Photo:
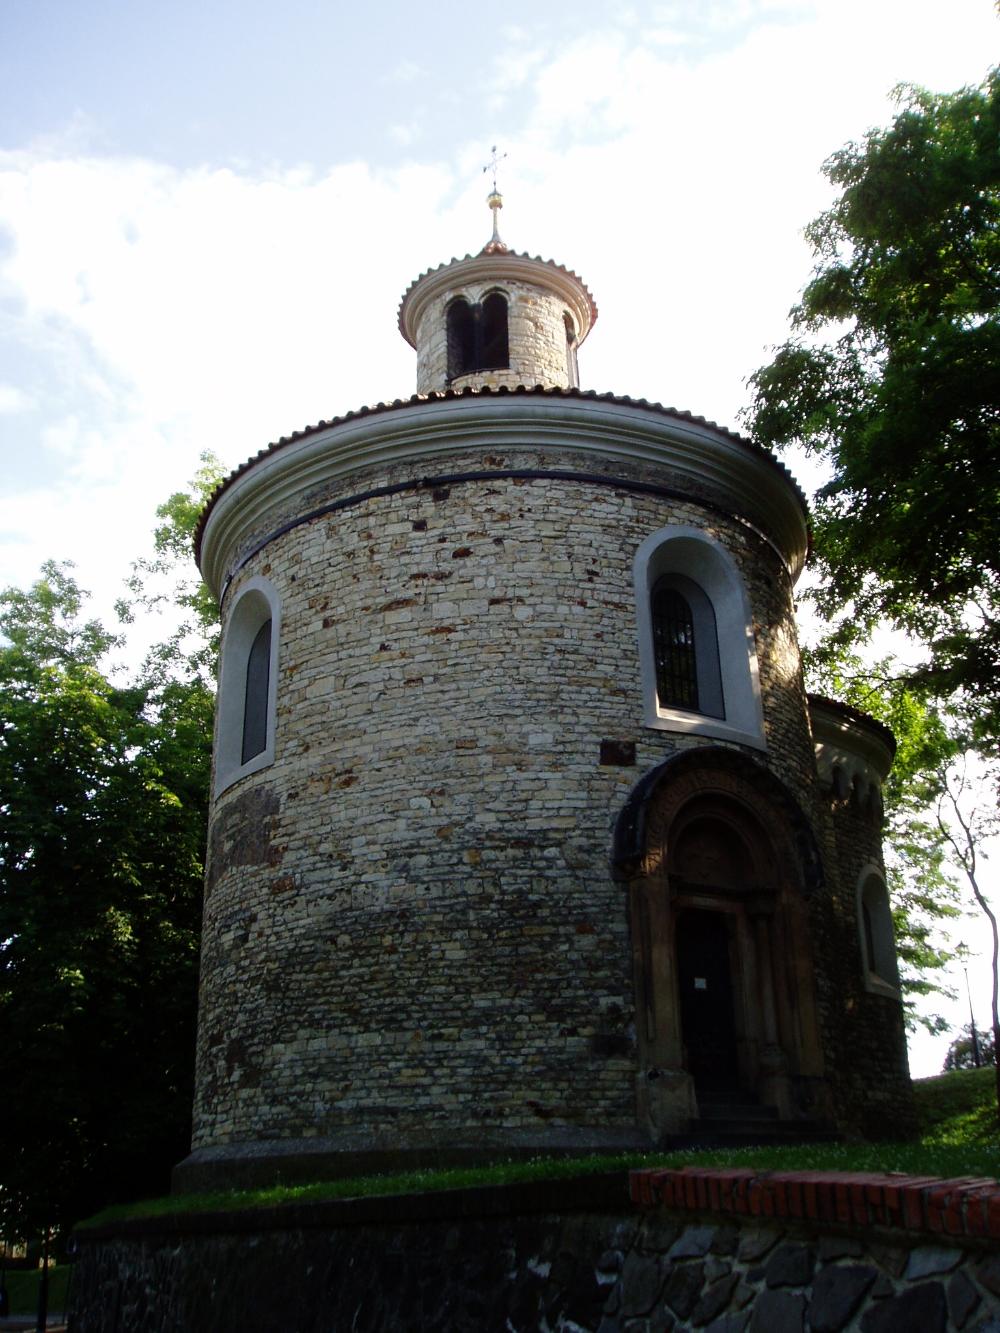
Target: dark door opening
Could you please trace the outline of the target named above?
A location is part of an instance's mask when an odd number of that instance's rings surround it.
[[[683,912],[678,920],[676,934],[677,966],[680,995],[681,1029],[687,1057],[686,1064],[699,1092],[721,1095],[738,1093],[740,1089],[729,938],[726,919],[723,913],[692,909]]]

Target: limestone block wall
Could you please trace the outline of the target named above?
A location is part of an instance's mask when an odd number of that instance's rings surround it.
[[[790,580],[775,550],[749,526],[696,503],[571,480],[502,475],[507,470],[581,468],[569,450],[564,455],[490,454],[492,477],[373,496],[277,535],[244,564],[226,595],[230,606],[244,580],[260,574],[276,585],[282,609],[275,764],[223,792],[212,817],[204,938],[194,1147],[258,1139],[321,1138],[347,1147],[471,1141],[532,1142],[574,1133],[629,1134],[634,1126],[634,1000],[624,895],[608,871],[610,830],[635,781],[677,747],[705,742],[643,728],[631,562],[641,541],[668,522],[700,526],[724,543],[741,569],[752,605],[770,767],[809,806],[814,770],[792,620]],[[408,468],[400,464],[349,479],[354,494],[398,484]],[[601,759],[606,740],[635,746],[635,763]],[[445,460],[452,475],[484,468],[481,453]],[[317,486],[308,503],[316,507],[337,489]],[[277,529],[289,516],[275,509],[266,522]]]

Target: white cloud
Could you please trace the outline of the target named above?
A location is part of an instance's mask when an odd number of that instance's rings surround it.
[[[14,415],[24,413],[31,410],[35,405],[34,401],[31,396],[15,385],[0,383],[0,415]]]

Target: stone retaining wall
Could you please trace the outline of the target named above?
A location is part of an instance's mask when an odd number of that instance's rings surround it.
[[[489,1330],[579,1333],[839,1333],[1000,1333],[1000,1188],[995,1181],[933,1181],[923,1178],[689,1170],[619,1173],[568,1181],[157,1219],[83,1231],[72,1291],[73,1333],[276,1333],[324,1333],[328,1330]]]

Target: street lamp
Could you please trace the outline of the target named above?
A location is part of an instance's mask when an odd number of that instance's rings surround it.
[[[976,1068],[980,1068],[982,1063],[978,1037],[975,1023],[967,968],[968,948],[964,942],[959,942],[956,953],[961,963],[965,977],[970,1016],[970,1025],[973,1061]]]

